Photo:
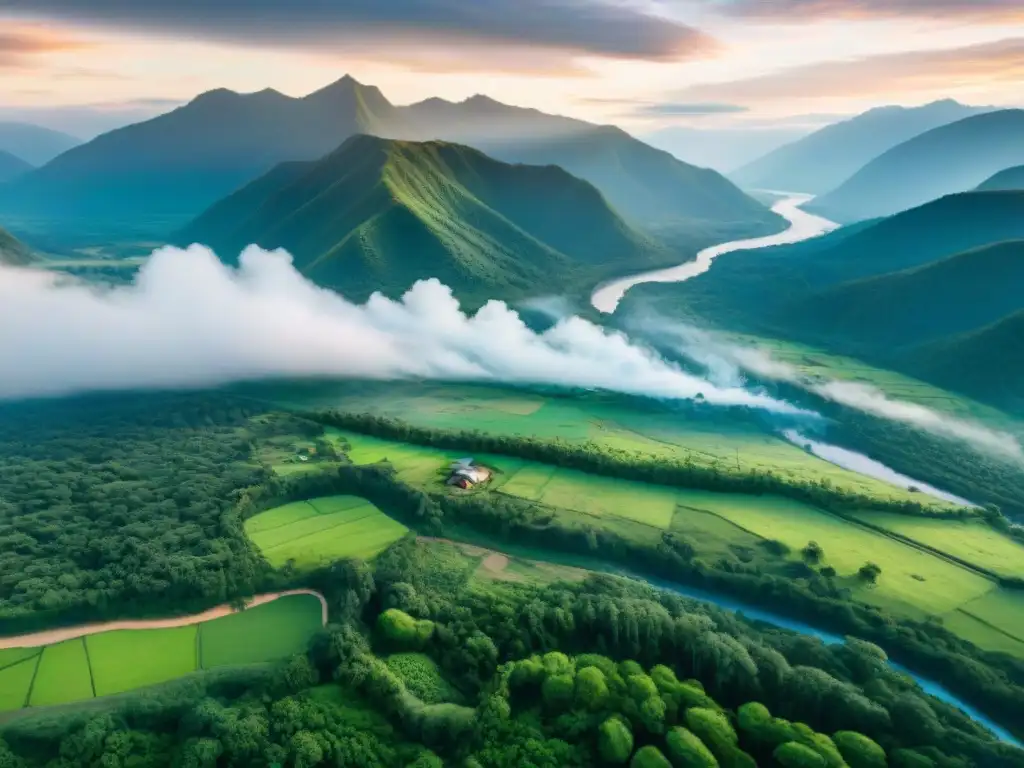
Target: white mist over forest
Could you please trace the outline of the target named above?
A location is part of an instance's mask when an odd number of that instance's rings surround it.
[[[306,280],[293,266],[288,253],[248,247],[235,268],[224,265],[209,248],[195,245],[185,250],[166,246],[154,252],[129,286],[99,287],[48,272],[0,267],[0,397],[12,398],[117,389],[199,387],[272,377],[327,376],[378,379],[418,378],[582,387],[667,399],[700,399],[718,406],[748,406],[778,413],[801,414],[797,407],[736,385],[719,386],[687,372],[622,334],[575,317],[565,317],[542,333],[533,332],[504,302],[491,301],[471,316],[464,313],[448,288],[436,280],[419,281],[398,302],[375,293],[365,304],[355,304]]]

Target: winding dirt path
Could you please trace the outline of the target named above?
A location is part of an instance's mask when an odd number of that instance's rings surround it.
[[[29,648],[43,646],[103,632],[118,630],[135,630],[173,628],[197,624],[235,613],[235,609],[229,604],[225,603],[196,614],[163,619],[141,620],[119,620],[108,622],[78,625],[7,637],[0,637],[0,650],[16,648]],[[313,590],[297,589],[258,595],[246,603],[246,608],[253,608],[287,596],[300,595],[310,595],[318,598],[322,611],[322,625],[326,626],[328,619],[328,610],[327,603],[323,595]]]

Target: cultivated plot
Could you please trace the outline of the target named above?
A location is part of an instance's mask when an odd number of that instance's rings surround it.
[[[859,518],[1004,577],[1024,578],[1024,545],[982,522],[974,521],[943,520],[873,512],[858,513]]]
[[[32,687],[30,702],[30,706],[42,706],[67,703],[89,699],[94,695],[89,662],[83,638],[77,638],[46,647],[43,651]]]
[[[198,666],[197,634],[200,624],[177,628],[146,630],[126,630],[109,632],[88,636],[86,642],[97,696],[109,695],[168,681],[195,671]]]
[[[318,598],[311,595],[292,595],[203,624],[200,628],[200,660],[203,669],[263,662],[280,659],[305,651],[311,638],[322,626],[322,607]]]
[[[259,514],[246,521],[245,528],[248,535],[272,565],[279,568],[290,562],[301,568],[309,568],[348,557],[370,558],[407,533],[407,528],[385,515],[364,499],[350,496],[334,496],[288,504]]]
[[[1024,642],[1024,592],[1002,588],[997,588],[961,606],[961,611],[982,623],[1010,637]]]
[[[823,564],[832,566],[842,578],[855,588],[859,598],[879,604],[887,604],[901,613],[913,615],[942,615],[984,594],[996,586],[993,581],[941,558],[795,501],[773,496],[747,496],[686,490],[684,505],[712,512],[759,536],[781,541],[797,552],[810,541],[816,541],[824,550]],[[869,560],[883,569],[876,586],[860,585],[856,572]]]
[[[15,710],[24,707],[28,700],[33,677],[36,671],[38,660],[38,648],[35,656],[24,659],[19,662],[0,670],[0,712]]]

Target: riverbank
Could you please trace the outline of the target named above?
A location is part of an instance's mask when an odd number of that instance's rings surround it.
[[[612,314],[628,290],[636,285],[653,282],[666,283],[683,282],[706,272],[717,257],[730,252],[797,243],[826,233],[838,228],[838,224],[805,211],[801,207],[813,199],[814,195],[781,193],[787,195],[772,206],[772,211],[784,217],[791,225],[783,231],[769,236],[727,242],[706,248],[698,253],[694,259],[672,267],[648,271],[610,281],[597,287],[591,295],[591,305],[604,314]]]
[[[105,632],[120,630],[143,630],[175,628],[195,625],[235,613],[237,609],[231,604],[225,603],[196,614],[164,619],[140,620],[120,620],[67,627],[7,637],[0,637],[0,650],[19,648],[36,648]],[[321,622],[325,627],[328,620],[328,609],[326,600],[321,593],[307,589],[297,589],[257,595],[245,603],[245,609],[254,608],[292,595],[308,595],[316,597],[320,602],[322,611]]]

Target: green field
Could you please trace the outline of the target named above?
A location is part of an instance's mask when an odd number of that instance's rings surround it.
[[[1024,578],[1024,545],[982,523],[969,521],[950,521],[873,512],[861,512],[857,517],[871,523],[1004,577]]]
[[[77,638],[44,648],[29,699],[32,707],[67,703],[91,698],[93,694],[92,679],[85,644],[82,638]]]
[[[993,627],[1004,635],[1024,643],[1024,592],[1002,588],[997,588],[980,597],[961,606],[960,611],[981,623]],[[971,639],[984,648],[984,632],[979,631]],[[974,637],[982,637],[981,643]]]
[[[797,552],[811,540],[818,542],[825,552],[824,563],[833,567],[861,599],[888,607],[906,615],[943,615],[995,588],[994,582],[966,569],[878,533],[865,529],[801,503],[778,497],[762,497],[695,491],[680,492],[680,503],[691,508],[711,512],[758,536],[781,541]],[[869,560],[883,569],[876,587],[861,586],[856,571]]]
[[[282,658],[305,650],[310,639],[321,627],[322,608],[318,599],[310,595],[294,595],[258,607],[213,620],[202,625],[200,639],[200,660],[203,669],[261,662]]]
[[[673,488],[611,478],[539,464],[522,466],[502,487],[500,492],[548,505],[599,516],[610,515],[631,519],[659,528],[669,528],[676,506],[676,492]]]
[[[430,704],[449,702],[462,702],[462,696],[444,678],[437,664],[427,655],[420,653],[401,653],[388,656],[384,662],[402,681],[410,692],[425,703]]]
[[[37,655],[1,669],[0,670],[0,712],[20,709],[26,704],[38,662],[38,648]]]
[[[281,567],[291,562],[298,568],[314,568],[323,564],[349,557],[369,558],[377,554],[406,533],[406,527],[384,514],[364,499],[351,496],[334,496],[287,504],[261,513],[245,521],[245,531],[270,563],[276,567]]]
[[[311,637],[321,628],[322,610],[319,600],[311,595],[292,595],[234,614],[191,626],[145,630],[118,630],[91,635],[40,648],[0,650],[0,712],[22,708],[27,700],[34,707],[83,701],[96,696],[110,695],[161,683],[192,673],[200,669],[274,661],[305,650]]]
[[[87,637],[86,641],[96,692],[98,697],[161,683],[194,672],[197,668],[197,639],[199,625],[176,628],[147,630],[128,630],[108,632]]]

